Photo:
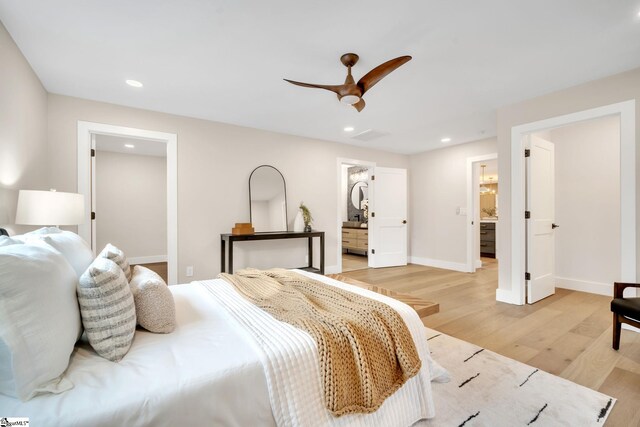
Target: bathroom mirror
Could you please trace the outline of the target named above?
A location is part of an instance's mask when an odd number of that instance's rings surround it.
[[[250,217],[251,222],[256,232],[268,232],[287,231],[287,215],[286,186],[284,178],[280,171],[274,167],[269,165],[262,165],[253,170],[249,179]]]
[[[350,194],[350,199],[352,204],[354,208],[359,210],[362,209],[361,201],[368,199],[368,183],[365,181],[358,181],[352,186]]]

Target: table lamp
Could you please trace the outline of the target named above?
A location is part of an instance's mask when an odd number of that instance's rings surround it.
[[[19,190],[16,218],[16,224],[27,225],[57,226],[64,225],[78,225],[84,223],[84,195],[75,193],[59,192],[52,189],[51,191]]]

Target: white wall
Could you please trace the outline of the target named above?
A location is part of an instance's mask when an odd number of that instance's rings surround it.
[[[500,186],[499,198],[500,214],[498,237],[500,248],[499,279],[499,296],[502,300],[516,302],[518,292],[513,292],[511,252],[511,154],[511,132],[513,127],[546,119],[635,99],[640,99],[640,68],[608,77],[532,99],[498,109],[497,116],[498,146]],[[640,105],[636,104],[636,121],[635,126],[636,146],[640,145]],[[636,173],[636,192],[640,191],[640,174]],[[640,160],[640,150],[636,150],[636,170]],[[636,210],[640,209],[640,197],[636,196]],[[636,256],[640,258],[640,250],[636,250]],[[636,233],[640,233],[640,227],[636,227]],[[585,260],[585,262],[597,262],[597,260]],[[640,245],[640,239],[636,240]]]
[[[51,183],[61,191],[77,191],[76,151],[77,147],[77,121],[81,120],[178,134],[178,263],[179,283],[190,279],[185,276],[185,266],[194,266],[194,280],[214,277],[219,273],[220,253],[220,233],[229,233],[236,222],[249,222],[248,182],[250,173],[259,165],[268,164],[280,169],[286,181],[290,230],[301,200],[309,207],[314,218],[313,228],[326,232],[326,267],[337,265],[337,249],[341,236],[336,235],[340,221],[337,204],[338,197],[337,158],[349,158],[375,162],[381,166],[406,168],[410,165],[408,156],[261,130],[137,109],[51,94],[48,98],[48,109]],[[239,244],[234,255],[236,268],[249,265],[259,268],[276,266],[293,267],[305,265],[306,241],[300,240],[244,243]],[[319,254],[316,245],[315,255],[317,260]]]
[[[111,243],[122,249],[130,260],[143,257],[155,257],[159,261],[167,257],[167,178],[166,157],[126,154],[104,151],[96,151],[96,213],[97,251],[101,250],[107,243]]]
[[[411,176],[410,182],[411,236],[410,252],[411,262],[440,267],[462,270],[466,269],[466,247],[467,217],[456,213],[458,207],[467,208],[467,158],[497,152],[496,139],[492,138],[469,143],[452,146],[411,156],[410,160]],[[471,214],[470,208],[467,215]]]
[[[612,116],[580,123],[552,130],[548,134],[548,139],[555,144],[555,220],[560,226],[555,232],[555,264],[556,286],[561,287],[590,289],[595,292],[610,293],[612,283],[620,278],[620,117]]]
[[[47,158],[47,94],[41,83],[0,21],[0,227],[7,228],[12,236],[34,228],[14,225],[18,193],[19,189],[48,190]]]

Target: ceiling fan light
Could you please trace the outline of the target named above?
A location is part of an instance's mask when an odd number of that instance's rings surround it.
[[[351,105],[353,105],[360,101],[360,97],[359,97],[355,95],[345,95],[340,98],[340,102],[344,104]]]

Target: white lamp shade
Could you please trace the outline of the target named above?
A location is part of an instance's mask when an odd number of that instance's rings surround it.
[[[84,198],[83,194],[49,191],[20,190],[18,198],[18,202],[16,216],[16,224],[31,225],[76,225],[84,223]]]

